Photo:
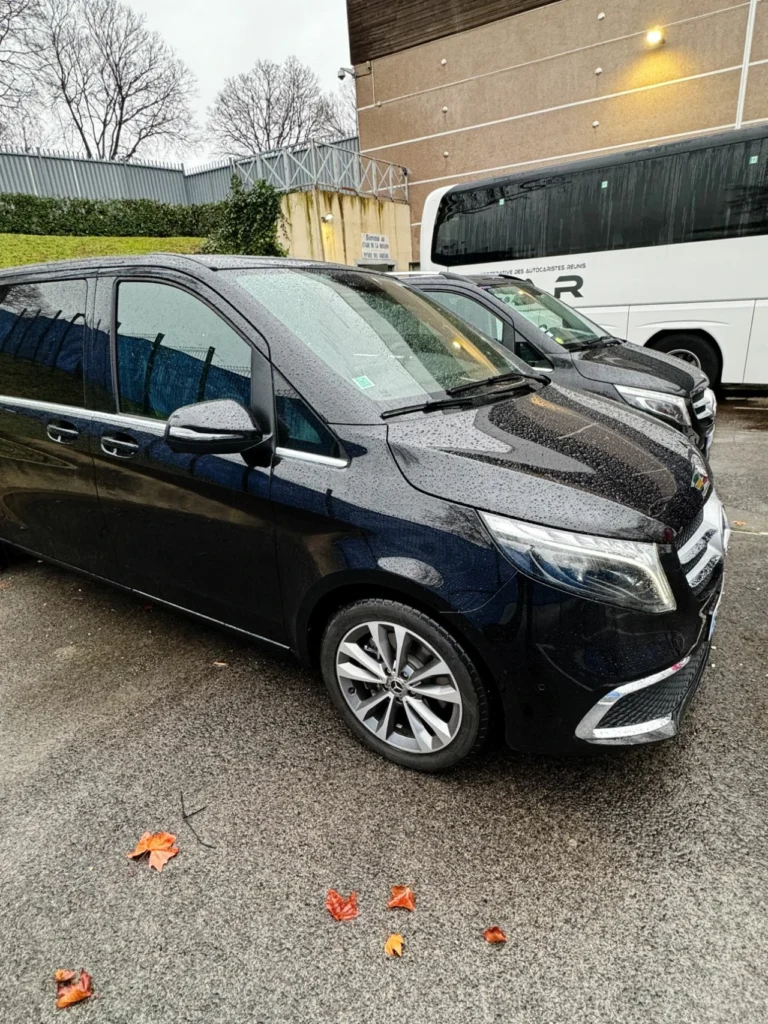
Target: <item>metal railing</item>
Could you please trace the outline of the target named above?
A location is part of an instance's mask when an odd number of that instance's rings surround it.
[[[408,201],[408,173],[404,167],[360,154],[357,137],[330,143],[313,143],[255,155],[251,158],[226,160],[188,170],[179,164],[130,162],[126,163],[86,159],[74,154],[40,150],[26,152],[0,148],[0,193],[23,193],[53,197],[99,199],[149,199],[173,204],[190,205],[220,201],[227,196],[232,174],[238,174],[247,185],[263,178],[283,192],[318,188],[404,202]]]
[[[239,161],[233,166],[247,185],[261,179],[268,181],[281,191],[305,190],[311,188],[321,188],[408,202],[408,179],[406,169],[401,166],[360,154],[358,150],[338,145],[327,145],[312,143],[307,146],[281,150],[273,154],[258,155],[251,159]]]

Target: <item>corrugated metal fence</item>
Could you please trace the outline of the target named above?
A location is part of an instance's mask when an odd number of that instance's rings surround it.
[[[188,171],[181,165],[154,163],[126,163],[90,160],[71,154],[44,151],[26,152],[0,149],[0,193],[18,192],[53,197],[100,199],[144,198],[173,204],[192,205],[221,201],[228,193],[231,176],[237,172],[248,185],[261,178],[268,181],[281,191],[304,190],[317,187],[407,201],[407,171],[400,166],[360,155],[358,138],[354,137],[329,144],[311,144],[257,155],[246,160],[222,161]]]
[[[102,199],[129,199],[146,198],[176,204],[188,204],[184,170],[181,165],[141,164],[89,160],[66,154],[41,151],[29,153],[0,150],[0,193],[25,193],[51,197]]]

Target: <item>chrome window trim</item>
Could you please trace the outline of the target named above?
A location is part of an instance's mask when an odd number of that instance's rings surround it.
[[[167,421],[163,421],[147,417],[133,416],[121,413],[110,413],[87,409],[83,406],[70,406],[62,404],[16,397],[7,395],[0,395],[0,404],[20,407],[53,414],[65,416],[69,415],[81,418],[102,420],[107,423],[122,425],[131,425],[137,428],[156,433],[164,433]]]
[[[591,743],[605,745],[642,743],[675,735],[677,727],[671,715],[641,723],[610,728],[600,728],[599,724],[608,712],[622,697],[653,685],[672,676],[687,666],[691,659],[690,655],[669,668],[653,675],[617,687],[598,701],[582,719],[577,726],[575,734],[577,738]]]
[[[338,458],[311,453],[283,447],[277,447],[275,453],[278,458],[284,458],[337,468],[347,468],[350,462],[346,459]]]
[[[21,398],[0,394],[0,404],[20,407],[63,416],[71,416],[102,421],[108,424],[130,427],[159,435],[164,435],[168,421],[147,417],[135,416],[123,413],[109,413],[44,401]],[[277,446],[275,453],[276,457],[300,461],[341,469],[349,467],[349,460],[305,452]]]
[[[75,415],[81,418],[86,417],[91,417],[93,414],[84,407],[69,406],[62,404],[30,399],[16,397],[8,395],[0,395],[0,402],[4,405],[14,405],[35,410],[44,411],[49,411],[55,414],[66,415]]]
[[[111,413],[91,412],[92,419],[97,419],[112,424],[126,426],[133,426],[135,429],[164,436],[167,425],[167,420],[162,420],[146,417],[133,416],[129,414],[119,413]]]

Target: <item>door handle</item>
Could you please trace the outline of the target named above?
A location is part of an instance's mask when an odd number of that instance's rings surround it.
[[[125,459],[133,457],[139,450],[139,444],[128,435],[124,434],[114,436],[110,435],[104,435],[101,439],[101,448],[104,453],[112,457]]]
[[[47,435],[53,441],[60,444],[71,444],[75,442],[79,436],[79,431],[70,423],[66,421],[52,422],[47,425]]]

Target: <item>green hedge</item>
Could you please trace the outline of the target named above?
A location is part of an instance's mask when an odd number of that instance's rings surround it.
[[[98,200],[41,197],[25,194],[0,194],[0,233],[47,235],[98,236],[205,237],[213,233],[219,225],[222,212],[222,203],[187,206],[162,203],[144,199]]]
[[[0,268],[62,259],[117,255],[140,255],[158,251],[180,253],[194,253],[199,251],[204,239],[191,237],[157,237],[53,236],[14,234],[0,234]]]

